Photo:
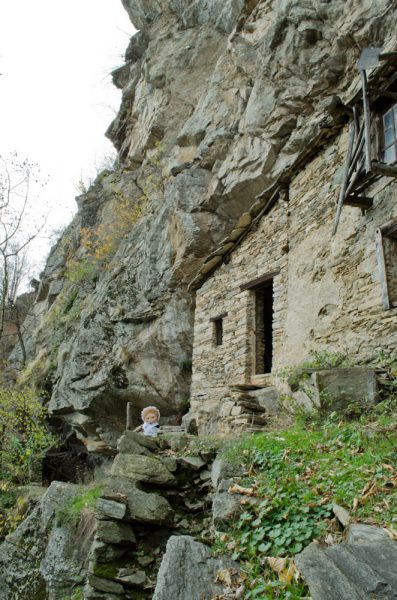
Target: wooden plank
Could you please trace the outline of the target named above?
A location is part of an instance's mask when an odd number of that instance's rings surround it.
[[[371,171],[371,137],[370,139],[371,124],[370,109],[369,104],[368,91],[367,78],[365,70],[361,70],[360,72],[362,83],[362,94],[364,113],[364,120],[365,128],[364,132],[365,144],[365,168],[367,174]]]
[[[254,290],[266,285],[270,283],[273,278],[279,274],[279,270],[271,272],[269,272],[263,275],[240,286],[240,291],[250,290]]]
[[[379,279],[381,287],[382,293],[383,304],[385,311],[391,308],[390,300],[387,277],[385,255],[384,251],[383,238],[381,229],[378,229],[375,234],[376,248],[379,272]]]
[[[386,176],[397,177],[397,166],[393,165],[389,165],[385,163],[380,163],[377,161],[372,160],[372,169],[375,173]]]
[[[353,148],[353,144],[355,135],[356,125],[354,120],[350,125],[349,131],[348,148],[346,156],[344,174],[342,185],[339,195],[336,214],[333,227],[332,235],[336,235],[335,234],[337,230],[344,201],[345,197],[348,178],[349,167],[351,159]]]

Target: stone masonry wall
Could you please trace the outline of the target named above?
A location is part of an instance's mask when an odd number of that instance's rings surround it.
[[[371,361],[382,351],[395,347],[397,335],[397,309],[384,310],[376,255],[375,230],[397,215],[396,199],[397,183],[391,179],[380,180],[371,191],[374,198],[374,207],[363,215],[361,209],[344,206],[337,234],[332,237],[332,227],[342,176],[348,135],[346,130],[307,165],[290,183],[288,203],[281,198],[271,212],[262,219],[257,230],[250,233],[230,257],[230,261],[219,268],[197,292],[193,359],[193,378],[191,400],[192,414],[202,426],[217,414],[220,418],[231,387],[252,383],[266,385],[277,383],[276,374],[282,366],[297,364],[307,358],[311,350],[325,349],[345,352],[358,361]],[[255,376],[255,293],[249,290],[240,291],[240,286],[260,276],[278,270],[274,280],[273,351],[272,374]],[[223,345],[215,346],[213,340],[213,324],[210,319],[227,312],[223,320]]]

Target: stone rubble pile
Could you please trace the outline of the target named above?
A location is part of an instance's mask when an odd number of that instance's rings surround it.
[[[89,554],[88,575],[84,595],[87,600],[114,600],[152,597],[156,577],[167,541],[176,538],[193,539],[182,534],[198,534],[211,525],[210,511],[212,498],[211,468],[216,454],[212,451],[194,452],[189,450],[189,441],[198,438],[176,431],[154,438],[147,437],[135,432],[127,431],[118,442],[118,453],[113,462],[110,473],[96,507],[96,534]],[[203,556],[208,554],[207,546],[197,552]],[[162,592],[158,592],[158,598],[165,598]]]

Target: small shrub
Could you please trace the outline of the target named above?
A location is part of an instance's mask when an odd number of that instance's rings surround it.
[[[81,494],[75,496],[65,503],[56,513],[57,523],[59,526],[64,525],[68,525],[72,527],[77,527],[79,524],[81,516],[84,510],[89,510],[93,511],[96,505],[97,500],[100,496],[102,492],[102,485],[96,485],[88,488],[84,487]]]
[[[41,462],[48,449],[55,444],[56,439],[48,430],[46,424],[47,411],[43,404],[43,399],[39,397],[33,389],[27,386],[20,388],[2,386],[0,390],[0,475],[1,479],[15,482],[21,484],[26,484],[41,476]]]

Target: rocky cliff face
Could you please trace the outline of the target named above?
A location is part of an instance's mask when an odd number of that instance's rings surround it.
[[[356,60],[362,48],[369,45],[391,46],[397,19],[397,12],[389,0],[312,1],[296,0],[122,0],[138,31],[128,46],[125,64],[113,73],[114,84],[122,89],[122,107],[107,133],[119,151],[119,165],[114,172],[103,172],[89,191],[78,198],[79,213],[51,254],[43,275],[34,314],[29,320],[28,347],[30,361],[25,376],[34,375],[50,392],[50,410],[72,425],[89,450],[107,450],[123,427],[126,402],[133,401],[137,416],[142,405],[155,402],[166,416],[177,415],[189,393],[194,297],[188,286],[204,259],[225,236],[241,213],[254,204],[255,196],[276,180],[284,177],[314,136],[333,125],[331,115],[323,109],[330,95],[337,93],[343,101],[352,91],[349,87],[356,76]],[[110,250],[97,242],[109,238]]]

